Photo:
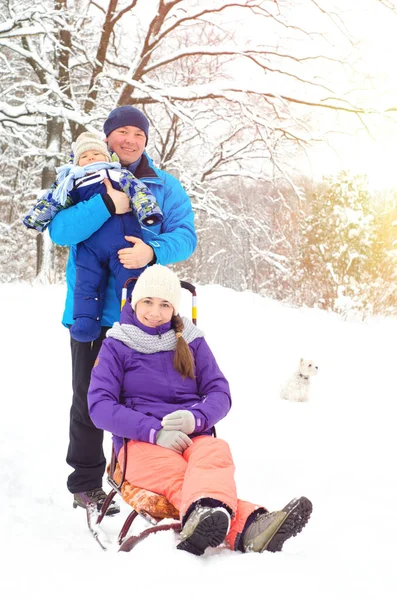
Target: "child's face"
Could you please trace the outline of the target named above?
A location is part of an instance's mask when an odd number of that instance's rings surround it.
[[[108,162],[108,161],[105,155],[103,154],[98,150],[88,150],[84,152],[83,152],[79,158],[78,165],[81,166],[85,166],[92,163],[99,162]]]

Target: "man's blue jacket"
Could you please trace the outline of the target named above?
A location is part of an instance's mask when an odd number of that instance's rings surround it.
[[[194,216],[190,200],[179,181],[171,175],[155,167],[151,159],[144,153],[134,175],[148,186],[154,195],[163,214],[163,221],[157,225],[141,228],[141,236],[145,242],[153,248],[157,263],[165,265],[185,260],[190,257],[196,247],[197,241],[194,225]],[[97,194],[88,199],[59,212],[48,226],[51,238],[55,244],[71,246],[66,271],[67,292],[66,303],[62,321],[65,326],[73,324],[74,293],[76,276],[76,245],[87,239],[112,217],[104,202],[101,195]],[[120,312],[120,304],[116,290],[114,277],[111,273],[107,284],[101,322],[102,326],[112,326],[114,322],[119,320]],[[132,212],[118,217],[124,222],[127,233],[131,228]]]

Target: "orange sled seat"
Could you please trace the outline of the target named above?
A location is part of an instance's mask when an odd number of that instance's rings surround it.
[[[132,510],[126,519],[120,531],[118,538],[119,551],[129,552],[137,543],[146,538],[149,534],[167,530],[173,530],[177,532],[181,531],[181,524],[179,518],[179,511],[163,496],[149,490],[135,487],[125,479],[125,472],[119,467],[113,447],[111,464],[107,467],[107,480],[112,489],[106,499],[99,514],[87,506],[87,519],[89,528],[101,547],[106,550],[99,537],[97,527],[102,521],[111,502],[117,493],[121,496],[124,502],[130,506]],[[152,525],[137,535],[126,536],[136,516],[141,516]],[[157,524],[165,518],[174,521],[163,524]],[[123,440],[126,447],[127,440]]]
[[[149,520],[157,521],[166,518],[175,519],[179,519],[179,511],[163,496],[154,492],[133,486],[127,481],[122,482],[122,471],[118,462],[113,475],[113,480],[119,486],[121,482],[120,493],[124,501],[140,514]],[[108,474],[110,474],[110,464],[108,467]]]
[[[107,467],[108,482],[112,489],[103,504],[100,513],[96,510],[95,505],[87,505],[87,523],[92,534],[103,550],[107,549],[106,545],[102,542],[98,527],[105,516],[108,508],[116,494],[120,494],[124,502],[130,506],[132,510],[126,519],[119,533],[117,542],[119,546],[119,551],[129,552],[138,542],[144,539],[151,533],[155,533],[159,531],[172,530],[180,533],[181,525],[179,518],[179,511],[163,496],[154,492],[133,486],[125,479],[125,475],[116,459],[113,448],[111,464]],[[143,517],[151,526],[137,535],[127,536],[131,525],[137,516]],[[165,519],[172,521],[162,524],[157,524]]]

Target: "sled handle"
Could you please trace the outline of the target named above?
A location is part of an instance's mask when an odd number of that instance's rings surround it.
[[[188,282],[181,280],[180,283],[182,288],[187,290],[191,293],[192,297],[191,316],[192,321],[194,325],[197,325],[197,298],[196,287],[192,284]]]
[[[120,310],[122,310],[126,302],[127,298],[128,285],[134,281],[135,281],[139,278],[135,277],[130,277],[132,278],[128,278],[125,282],[122,289],[121,300],[121,305]]]
[[[180,280],[181,287],[187,290],[191,293],[192,297],[191,319],[194,325],[198,324],[197,323],[197,298],[196,287],[192,284],[186,281]],[[121,302],[121,311],[124,306],[127,300],[128,285],[132,282],[137,280],[137,277],[131,277],[125,281],[124,285],[122,289]]]

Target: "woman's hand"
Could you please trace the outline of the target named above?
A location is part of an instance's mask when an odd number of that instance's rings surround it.
[[[166,431],[162,429],[158,432],[156,440],[156,444],[163,447],[174,451],[181,454],[192,444],[192,441],[187,435],[180,431]]]
[[[190,434],[194,432],[196,424],[194,415],[190,411],[186,410],[178,410],[169,414],[164,417],[161,423],[165,431],[169,431],[174,430],[180,431],[186,434]]]

